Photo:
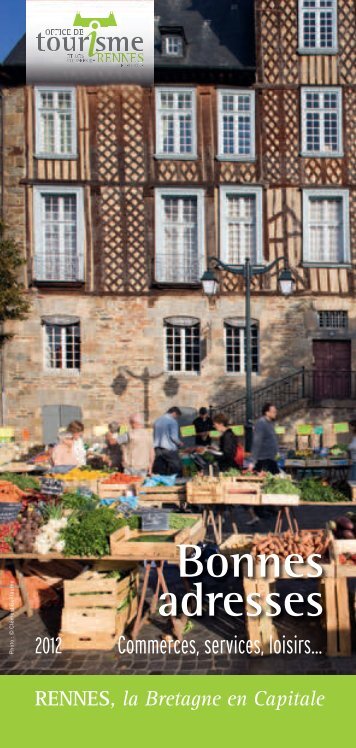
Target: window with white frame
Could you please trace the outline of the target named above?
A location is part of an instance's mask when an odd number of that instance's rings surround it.
[[[165,367],[167,372],[178,373],[185,373],[200,374],[200,360],[201,356],[200,349],[200,327],[199,323],[178,325],[165,323]]]
[[[183,55],[183,40],[182,36],[178,35],[167,35],[163,37],[164,52],[167,56],[182,57]]]
[[[304,88],[301,93],[302,109],[302,151],[304,155],[315,155],[319,156],[342,155],[342,93],[340,88]]]
[[[337,52],[337,0],[299,0],[299,43],[300,51],[314,53]]]
[[[59,188],[45,187],[36,187],[34,193],[35,233],[34,262],[34,278],[39,281],[56,281],[69,282],[82,281],[84,277],[84,231],[83,208],[83,193],[82,188],[63,187]]]
[[[203,272],[204,258],[204,199],[202,190],[187,190],[171,189],[171,190],[156,190],[156,226],[155,281],[165,283],[198,283]]]
[[[254,92],[250,91],[220,90],[218,93],[218,135],[219,139],[218,148],[218,157],[228,159],[252,159],[255,155],[255,103]]]
[[[49,370],[80,370],[80,349],[81,345],[80,336],[80,323],[69,325],[44,323],[45,361],[45,368]]]
[[[36,155],[49,158],[74,157],[77,151],[76,140],[76,100],[74,88],[51,88],[37,87],[35,91],[36,113]]]
[[[225,343],[226,373],[245,373],[246,369],[246,329],[245,325],[225,322]],[[259,372],[259,333],[257,324],[251,324],[251,352],[252,372],[258,374]]]
[[[262,238],[262,188],[242,187],[221,187],[220,192],[220,256],[222,260],[230,264],[243,264],[247,257],[255,264],[263,263]]]
[[[196,157],[196,124],[195,101],[195,89],[165,88],[158,88],[156,92],[156,155],[169,157],[192,158]]]
[[[349,198],[347,190],[304,190],[303,195],[303,258],[305,262],[318,265],[327,264],[341,264],[349,262],[350,257],[349,236]]]

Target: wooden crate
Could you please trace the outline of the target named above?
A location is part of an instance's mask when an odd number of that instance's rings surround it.
[[[110,540],[110,545],[111,555],[121,559],[134,560],[165,560],[175,562],[179,561],[179,544],[189,544],[198,542],[199,539],[203,539],[205,532],[201,515],[191,515],[197,520],[193,526],[184,528],[178,531],[172,530],[149,533],[144,533],[138,530],[131,530],[127,527],[121,528],[111,535]],[[140,538],[153,535],[158,536],[168,539],[161,542],[149,541],[145,542],[137,540]]]
[[[235,479],[235,476],[228,479],[226,478],[222,480],[222,493],[223,503],[226,504],[257,505],[261,503],[261,493],[260,482],[247,480]]]
[[[321,581],[321,589],[323,601],[323,608],[325,612],[327,641],[327,654],[332,657],[339,656],[350,656],[352,644],[351,641],[351,627],[349,597],[346,578],[326,578]]]
[[[234,564],[231,558],[232,554],[238,554],[249,553],[251,548],[253,544],[253,534],[234,533],[220,546],[219,550],[222,555],[226,556],[231,566]]]
[[[133,621],[137,614],[138,602],[136,597],[123,610],[116,612],[115,623],[115,633],[106,633],[98,630],[75,633],[64,631],[60,631],[61,646],[61,650],[111,650],[115,645],[124,632],[126,627]]]
[[[189,481],[186,486],[187,492],[187,504],[214,504],[223,503],[223,490],[221,482],[207,483],[196,483],[193,481]]]
[[[250,611],[249,606],[246,601],[245,606],[245,622],[247,634],[247,638],[252,642],[252,656],[270,655],[270,641],[274,642],[279,639],[277,631],[273,622],[273,618],[269,617],[263,612],[259,616],[255,617],[255,609],[251,607]],[[275,585],[269,581],[258,579],[250,579],[244,576],[243,583],[245,598],[247,600],[248,595],[257,594],[263,610],[265,601],[268,594],[275,592]],[[246,615],[251,612],[251,615]]]
[[[271,494],[261,493],[261,505],[282,506],[292,506],[300,504],[300,496],[297,494]]]
[[[112,484],[106,483],[101,480],[98,485],[98,494],[100,499],[113,498],[119,498],[126,495],[126,491],[131,491],[135,496],[143,482],[143,478],[141,481],[134,481],[131,483],[120,483]]]
[[[330,554],[335,566],[335,576],[338,578],[352,578],[356,577],[356,564],[350,563],[341,564],[339,560],[340,555],[344,555],[345,553],[356,554],[355,548],[356,540],[339,540],[335,538],[331,532],[330,534]]]
[[[150,487],[141,486],[138,492],[139,502],[151,502],[156,500],[161,503],[180,503],[186,501],[186,485],[166,486],[163,485]]]
[[[356,482],[352,481],[349,481],[348,484],[351,494],[351,498],[352,502],[356,502]]]
[[[119,606],[133,590],[137,595],[138,585],[138,568],[135,564],[124,578],[118,580],[114,578],[105,577],[102,573],[96,570],[86,571],[74,580],[64,582],[64,609],[98,607],[107,607],[112,608],[116,611]]]

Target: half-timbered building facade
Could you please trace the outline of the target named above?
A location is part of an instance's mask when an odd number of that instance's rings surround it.
[[[296,280],[295,294],[287,300],[278,293],[277,274],[262,275],[252,288],[252,363],[255,388],[303,367],[312,373],[314,401],[355,399],[356,377],[355,247],[356,223],[355,170],[355,13],[353,0],[245,0],[196,3],[192,0],[156,1],[155,86],[31,87],[23,83],[24,41],[20,42],[1,68],[3,134],[2,209],[10,233],[22,247],[26,261],[22,275],[32,303],[29,318],[12,324],[13,339],[6,345],[3,378],[5,419],[18,428],[29,425],[34,438],[49,440],[58,424],[80,413],[88,427],[114,417],[124,420],[130,411],[144,410],[148,422],[174,403],[189,408],[230,401],[244,392],[245,347],[244,293],[240,281],[225,275],[215,304],[203,297],[200,279],[211,256],[239,265],[248,255],[255,264],[265,264],[282,255],[287,256]]]

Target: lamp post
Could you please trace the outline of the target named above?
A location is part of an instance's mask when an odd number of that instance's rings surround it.
[[[252,369],[251,348],[251,281],[253,277],[266,274],[283,262],[283,268],[279,275],[278,280],[280,291],[285,296],[289,296],[294,291],[294,283],[292,274],[285,256],[281,256],[266,266],[258,266],[252,265],[250,259],[246,257],[244,265],[232,265],[224,263],[219,258],[213,257],[208,258],[208,269],[201,278],[204,292],[210,298],[217,295],[219,288],[219,281],[213,269],[222,270],[237,276],[243,277],[245,286],[245,329],[246,333],[245,340],[246,363],[245,368],[246,392],[246,412],[245,435],[245,445],[246,451],[250,451],[252,443],[253,423]]]

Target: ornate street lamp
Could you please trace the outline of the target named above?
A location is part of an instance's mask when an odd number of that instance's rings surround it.
[[[210,299],[216,296],[219,289],[219,281],[215,273],[214,268],[234,275],[243,277],[245,286],[245,315],[246,335],[245,339],[246,361],[245,373],[246,381],[246,409],[245,442],[246,451],[250,451],[252,443],[253,425],[252,367],[251,350],[251,281],[253,277],[266,274],[281,263],[284,265],[278,277],[278,283],[280,291],[286,297],[293,293],[295,285],[292,273],[288,265],[287,257],[282,256],[277,258],[271,263],[265,266],[257,266],[251,265],[250,259],[246,258],[244,265],[230,265],[223,262],[218,258],[210,257],[208,261],[208,270],[204,272],[201,280],[204,292]]]

